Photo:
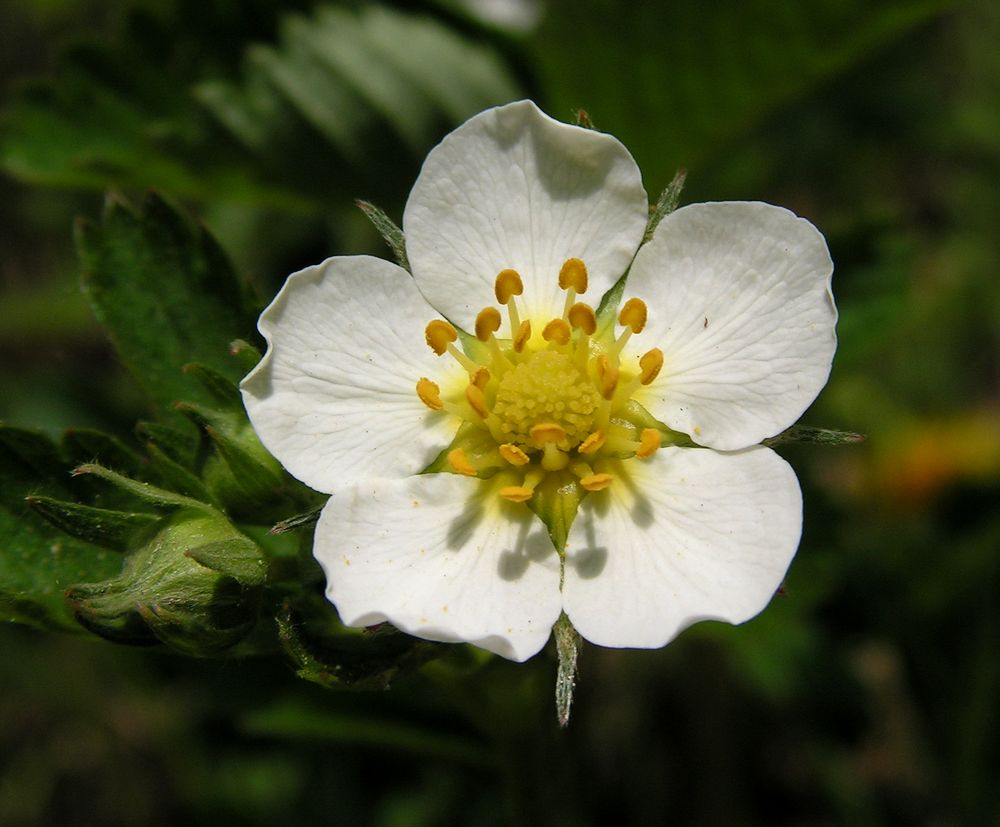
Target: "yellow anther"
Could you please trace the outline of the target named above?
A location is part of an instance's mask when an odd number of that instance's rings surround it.
[[[662,439],[660,432],[652,427],[641,430],[639,446],[635,453],[636,457],[643,459],[648,458],[661,447]]]
[[[489,411],[485,397],[481,389],[474,384],[470,384],[466,389],[465,395],[468,402],[477,415],[483,419],[487,419],[489,415]]]
[[[560,270],[559,277],[559,287],[564,290],[573,289],[578,295],[586,292],[588,285],[588,272],[586,266],[583,261],[577,258],[570,258],[565,261]]]
[[[565,429],[556,423],[548,422],[534,425],[529,432],[532,439],[539,447],[543,447],[546,443],[558,443],[566,438],[566,433]]]
[[[442,410],[444,406],[440,396],[440,389],[438,385],[429,379],[423,377],[418,380],[416,387],[416,392],[421,401],[431,409],[437,411]]]
[[[596,473],[580,479],[580,485],[586,490],[592,492],[600,491],[608,487],[614,481],[614,477],[608,473]]]
[[[488,369],[484,367],[479,367],[476,371],[470,378],[471,385],[474,385],[481,390],[485,389],[491,378],[491,375]]]
[[[475,323],[475,334],[478,340],[486,343],[499,328],[501,324],[501,316],[498,310],[492,307],[485,307],[477,316]]]
[[[507,305],[511,300],[513,296],[520,296],[523,292],[523,283],[521,277],[517,271],[512,269],[505,269],[498,274],[495,281],[495,293],[497,301],[502,305]]]
[[[629,328],[632,333],[640,333],[645,326],[647,321],[647,308],[645,303],[641,299],[635,298],[630,298],[621,309],[618,318],[619,324]]]
[[[453,470],[460,474],[468,476],[476,476],[477,472],[462,449],[454,449],[447,454],[447,459]]]
[[[571,333],[570,325],[564,319],[552,319],[545,327],[542,333],[543,339],[550,342],[554,342],[559,345],[564,345],[568,343]]]
[[[576,303],[570,309],[568,313],[568,322],[573,329],[580,329],[587,335],[592,335],[596,330],[597,323],[595,311],[587,303]]]
[[[611,364],[607,356],[602,354],[597,360],[597,369],[598,389],[603,399],[610,400],[613,396],[619,380],[619,372],[618,368]]]
[[[534,493],[534,489],[524,486],[507,486],[500,489],[499,494],[503,498],[516,503],[524,503],[531,499]]]
[[[513,339],[513,349],[518,353],[522,352],[531,335],[531,325],[529,319],[521,322]]]
[[[499,451],[502,457],[509,463],[516,466],[520,466],[527,465],[530,461],[529,456],[519,447],[511,443],[506,443],[499,446]]]
[[[439,319],[430,321],[425,330],[425,337],[427,345],[439,356],[444,354],[448,349],[448,345],[456,341],[458,336],[457,332],[451,324],[445,321]]]
[[[607,433],[601,429],[592,433],[578,446],[577,451],[581,454],[592,454],[599,450],[605,443],[607,439]]]
[[[650,384],[657,376],[661,371],[664,361],[664,357],[662,351],[657,348],[653,348],[642,356],[639,361],[640,369],[640,380],[641,384],[646,385]]]

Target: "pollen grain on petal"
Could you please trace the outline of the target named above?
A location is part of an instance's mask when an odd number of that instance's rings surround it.
[[[456,329],[449,323],[443,320],[436,319],[427,324],[425,331],[425,340],[429,347],[438,355],[442,355],[448,350],[448,345],[456,341],[458,336]]]
[[[622,307],[618,317],[618,323],[628,328],[635,334],[640,333],[646,325],[648,312],[645,302],[637,298],[629,298]]]
[[[588,285],[588,272],[585,264],[580,258],[569,258],[563,264],[560,270],[559,277],[559,287],[564,290],[573,289],[578,295],[586,292]]]
[[[421,377],[416,384],[416,392],[421,401],[430,409],[437,411],[443,410],[444,405],[440,397],[440,389],[437,384],[425,377]]]

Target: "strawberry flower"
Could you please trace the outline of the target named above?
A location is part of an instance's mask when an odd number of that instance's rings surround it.
[[[828,379],[836,343],[831,260],[823,237],[810,223],[779,207],[753,202],[693,204],[666,215],[643,245],[650,210],[639,170],[626,148],[612,136],[555,121],[523,100],[482,112],[452,132],[429,154],[407,202],[402,222],[410,270],[370,256],[336,257],[292,275],[258,322],[268,352],[241,385],[248,414],[264,445],[301,481],[331,496],[316,527],[314,553],[327,575],[327,594],[348,626],[387,622],[424,639],[469,642],[520,662],[539,651],[563,611],[583,637],[605,647],[659,647],[699,619],[745,622],[764,608],[779,585],[801,539],[801,495],[793,470],[761,441],[794,424]]]

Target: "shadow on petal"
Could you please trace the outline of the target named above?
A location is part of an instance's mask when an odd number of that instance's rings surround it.
[[[573,554],[567,561],[576,571],[582,579],[592,579],[597,577],[603,572],[608,560],[608,547],[598,545],[595,530],[593,512],[602,508],[606,510],[607,506],[606,502],[608,498],[604,497],[599,498],[589,497],[581,511],[583,511],[581,524],[586,534],[585,543],[581,549]],[[592,502],[596,500],[604,501],[599,504]]]
[[[532,563],[539,563],[555,552],[547,533],[537,527],[532,520],[524,522],[519,533],[515,547],[502,552],[498,561],[498,575],[504,580],[509,582],[518,580],[524,575]]]

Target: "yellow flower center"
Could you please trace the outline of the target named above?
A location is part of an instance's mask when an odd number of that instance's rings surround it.
[[[524,449],[532,449],[537,447],[531,433],[533,426],[551,422],[561,427],[566,436],[557,442],[557,447],[565,451],[574,448],[586,439],[593,430],[595,415],[601,399],[593,384],[569,355],[554,351],[544,350],[531,354],[526,361],[508,371],[498,385],[492,411],[497,417],[499,429],[505,441],[513,443]]]
[[[475,319],[475,336],[482,345],[477,359],[457,348],[458,332],[448,321],[432,320],[426,328],[426,342],[437,355],[450,354],[468,372],[468,383],[460,393],[443,394],[436,384],[424,376],[416,384],[416,393],[429,409],[458,415],[482,435],[472,452],[455,443],[445,455],[448,469],[462,475],[487,477],[503,471],[512,485],[500,486],[499,495],[513,502],[528,502],[548,473],[569,473],[588,491],[601,491],[615,481],[607,468],[609,459],[648,458],[661,446],[661,432],[632,420],[628,404],[637,390],[655,379],[663,365],[663,353],[654,347],[632,364],[622,364],[621,352],[629,337],[644,330],[647,316],[646,304],[634,297],[622,305],[617,322],[625,329],[616,337],[610,334],[596,342],[597,319],[592,307],[575,299],[587,290],[588,274],[584,261],[574,258],[566,260],[559,274],[559,286],[567,292],[563,314],[541,326],[541,342],[532,338],[532,320],[522,318],[515,300],[524,292],[520,275],[513,268],[501,271],[495,281],[496,301],[507,308],[510,338],[497,339],[504,317],[495,307],[484,308]]]

